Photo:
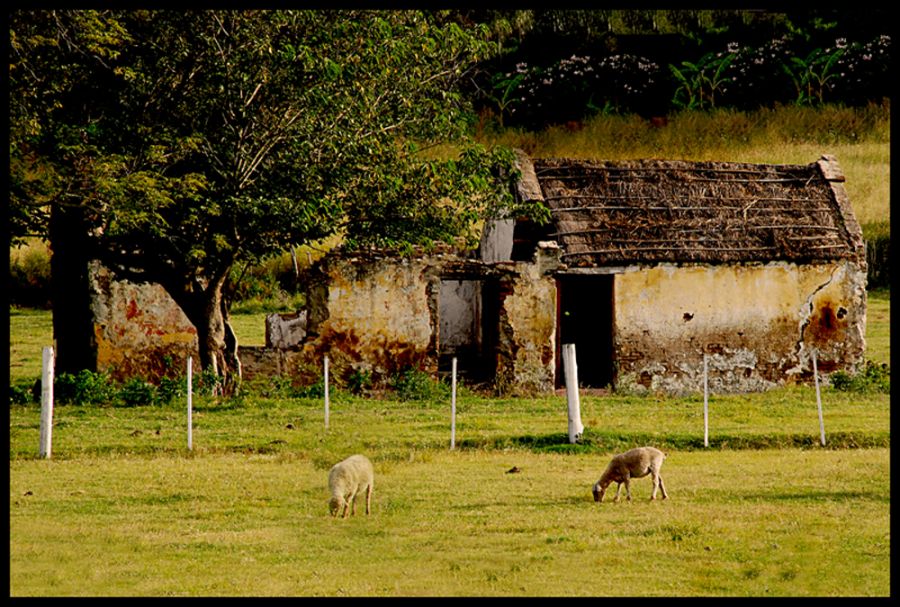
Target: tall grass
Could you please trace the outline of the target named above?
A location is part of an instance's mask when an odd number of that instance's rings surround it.
[[[687,111],[671,114],[664,126],[657,127],[637,116],[600,115],[588,120],[577,129],[562,125],[535,132],[512,129],[483,131],[479,137],[485,144],[500,144],[521,148],[532,156],[616,160],[647,158],[786,164],[807,164],[815,161],[823,154],[832,154],[837,158],[847,178],[846,189],[860,224],[890,221],[890,105],[886,103],[862,108],[845,108],[834,106],[815,108],[790,106],[747,112],[724,110],[709,112]]]

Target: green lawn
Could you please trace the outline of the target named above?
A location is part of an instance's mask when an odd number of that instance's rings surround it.
[[[449,450],[449,402],[394,402],[334,393],[328,431],[321,400],[255,397],[233,402],[197,397],[193,423],[193,450],[187,451],[185,405],[138,407],[59,406],[55,411],[53,459],[38,460],[39,406],[10,407],[10,592],[11,596],[888,596],[890,591],[890,481],[889,396],[823,393],[828,448],[819,447],[814,389],[802,388],[736,397],[713,397],[710,406],[712,448],[702,448],[702,399],[584,397],[585,445],[567,444],[565,398],[495,400],[462,394],[457,405],[456,450]],[[669,454],[662,470],[670,499],[649,503],[649,479],[633,481],[634,502],[594,504],[589,490],[613,452],[644,443],[657,444]],[[372,458],[376,475],[372,515],[336,521],[327,515],[329,465],[356,451]],[[653,563],[651,572],[634,565],[636,555]]]

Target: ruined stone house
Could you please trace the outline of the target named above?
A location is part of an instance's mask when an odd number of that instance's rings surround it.
[[[755,391],[812,378],[811,351],[816,350],[819,371],[855,370],[863,363],[866,314],[866,261],[861,233],[843,187],[844,178],[835,159],[827,156],[809,165],[771,165],[653,160],[602,162],[520,157],[519,197],[544,201],[552,211],[552,222],[544,227],[513,219],[488,223],[478,253],[468,254],[446,247],[425,255],[398,257],[373,251],[334,251],[313,267],[306,310],[291,318],[271,318],[266,347],[241,347],[245,375],[280,374],[308,384],[318,380],[326,354],[337,382],[362,373],[378,384],[411,367],[435,374],[447,372],[455,356],[460,373],[471,382],[488,382],[501,394],[543,394],[563,385],[561,344],[575,343],[581,386],[680,393],[702,389],[703,360],[706,356],[711,390],[723,392]],[[109,300],[114,294],[109,284],[96,299],[119,320],[95,324],[103,360],[118,366],[133,358],[123,352],[129,327],[139,327],[158,346],[186,345],[190,328],[172,323],[173,330],[155,334],[144,304]]]

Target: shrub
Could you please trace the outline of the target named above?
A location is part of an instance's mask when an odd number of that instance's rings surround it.
[[[836,371],[830,375],[831,384],[834,389],[846,392],[869,393],[877,392],[882,393],[890,393],[890,367],[886,364],[878,364],[867,360],[862,371],[854,375],[843,371]]]
[[[183,377],[173,378],[166,376],[160,378],[159,383],[156,389],[156,402],[163,404],[170,404],[174,399],[186,396],[186,379]]]
[[[372,376],[370,372],[361,370],[354,370],[347,379],[347,387],[350,392],[355,395],[361,395],[368,391],[372,388],[373,384]]]
[[[59,402],[65,402],[77,404],[102,404],[112,402],[118,394],[116,388],[107,374],[100,372],[94,372],[87,370],[83,370],[75,374],[63,373],[58,376],[54,383],[54,399]]]
[[[136,406],[154,404],[157,400],[157,390],[155,386],[137,377],[128,380],[124,383],[119,391],[119,399],[125,406]]]
[[[407,369],[394,378],[392,385],[397,394],[398,399],[405,401],[439,400],[448,398],[450,393],[450,387],[420,370],[414,369]]]
[[[11,405],[26,405],[32,400],[31,390],[21,386],[11,385],[9,387],[9,400]]]
[[[324,380],[320,380],[313,384],[295,389],[293,395],[297,398],[324,398]]]

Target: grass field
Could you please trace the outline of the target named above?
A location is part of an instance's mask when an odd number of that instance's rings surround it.
[[[568,445],[565,397],[489,399],[462,389],[457,403],[456,450],[449,450],[449,402],[384,400],[333,392],[327,431],[321,399],[286,398],[271,386],[251,386],[254,395],[226,401],[195,395],[192,450],[187,450],[185,404],[135,407],[61,405],[55,408],[52,459],[38,459],[40,407],[10,405],[10,596],[888,596],[890,592],[890,395],[822,391],[827,447],[819,446],[815,390],[807,385],[748,395],[713,395],[710,401],[710,448],[703,447],[702,397],[583,395],[584,444]],[[671,498],[650,503],[648,478],[633,482],[634,502],[594,504],[589,491],[611,454],[639,444],[655,444],[670,454],[662,471]],[[373,514],[338,521],[327,516],[327,470],[333,463],[355,451],[368,454],[376,467]],[[41,314],[11,315],[12,351],[31,338]],[[889,293],[870,298],[869,330],[887,336]]]

